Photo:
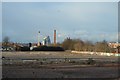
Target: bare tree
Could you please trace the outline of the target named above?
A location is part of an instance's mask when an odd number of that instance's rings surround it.
[[[100,52],[110,52],[111,50],[109,46],[108,45],[107,41],[103,40],[102,42],[97,42],[95,45],[95,51]]]
[[[84,51],[91,51],[104,52],[112,52],[113,51],[108,45],[107,41],[104,40],[100,42],[96,42],[94,45],[91,41],[83,41],[80,39],[70,39],[68,38],[64,40],[62,44],[62,47],[66,50],[71,50]]]
[[[74,45],[74,49],[78,51],[83,51],[84,46],[84,42],[82,40],[78,39],[77,39],[75,44]]]
[[[6,51],[9,46],[10,39],[7,35],[5,38],[4,36],[2,43],[2,47],[6,49]]]
[[[75,40],[68,38],[64,40],[62,44],[62,47],[66,50],[74,50],[74,48]]]
[[[84,47],[84,51],[93,51],[94,46],[92,42],[91,41],[87,41],[83,43],[85,44]]]

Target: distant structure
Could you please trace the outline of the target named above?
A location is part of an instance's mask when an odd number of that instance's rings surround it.
[[[47,46],[51,44],[50,36],[48,36],[44,37],[42,42],[40,42],[40,31],[38,31],[38,39],[37,46],[46,45]],[[56,46],[56,30],[54,30],[54,46]]]
[[[44,38],[43,39],[43,43],[42,41],[43,45],[47,45],[47,47],[50,43],[51,45],[50,37],[48,36]]]
[[[56,46],[56,30],[54,30],[54,46]]]
[[[111,42],[107,44],[109,45],[108,46],[114,49],[114,53],[120,53],[120,43],[118,42]]]
[[[40,46],[40,31],[38,31],[38,41],[37,46]]]
[[[112,48],[116,48],[120,46],[120,43],[116,42],[111,42],[107,44],[109,45],[108,46]]]
[[[67,37],[67,40],[70,40],[70,37]]]

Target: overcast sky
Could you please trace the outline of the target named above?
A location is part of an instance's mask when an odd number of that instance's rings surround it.
[[[44,37],[49,35],[52,42],[53,42],[53,30],[56,29],[57,31],[57,42],[62,42],[66,37],[75,38],[79,38],[83,40],[98,41],[106,40],[109,41],[117,41],[118,33],[118,3],[116,2],[7,2],[9,3],[6,2],[2,3],[2,31],[3,37],[8,36],[9,36],[11,41],[16,42],[37,42],[37,34],[39,30],[40,32],[40,40],[42,41]]]

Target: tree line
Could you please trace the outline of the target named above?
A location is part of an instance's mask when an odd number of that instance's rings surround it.
[[[114,50],[110,47],[108,46],[108,42],[104,40],[100,42],[93,43],[90,41],[84,41],[80,39],[72,39],[68,38],[64,40],[60,45],[66,50],[72,50],[81,51],[85,51],[98,52],[113,52]]]
[[[61,43],[57,43],[56,46],[60,46],[65,50],[71,50],[80,51],[84,51],[99,52],[114,52],[114,49],[108,46],[108,42],[104,40],[100,42],[93,43],[90,41],[84,41],[80,39],[73,39],[67,38]],[[11,46],[10,43],[10,38],[9,37],[5,37],[3,40],[2,45],[7,51],[7,48]],[[52,44],[51,44],[52,46],[54,45]]]

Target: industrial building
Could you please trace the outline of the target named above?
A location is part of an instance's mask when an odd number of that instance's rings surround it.
[[[40,42],[40,31],[38,31],[38,41],[37,46],[46,45],[47,46],[51,44],[50,36],[46,36],[44,37],[42,42]],[[56,30],[54,30],[54,47],[56,44]]]
[[[8,48],[8,51],[12,51],[10,50],[15,51],[17,51],[21,49],[19,48],[23,48],[23,47],[27,49],[28,49],[29,46],[29,50],[31,50],[37,47],[44,46],[50,46],[51,42],[50,37],[49,35],[44,37],[40,43],[41,36],[40,38],[40,31],[38,31],[38,37],[37,35],[38,42],[34,43],[9,43],[7,44]],[[54,30],[54,35],[53,33],[54,38],[53,36],[54,40],[54,47],[56,44],[56,30]],[[0,50],[4,50],[2,51],[6,50],[2,45],[2,44],[1,42],[0,47],[1,45]],[[2,47],[3,47],[3,48],[2,49]]]
[[[42,43],[42,45],[47,45],[47,46],[51,44],[51,41],[49,36],[45,37],[44,36]]]

